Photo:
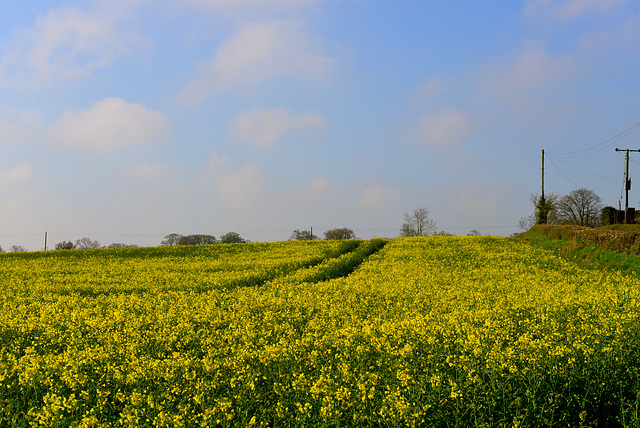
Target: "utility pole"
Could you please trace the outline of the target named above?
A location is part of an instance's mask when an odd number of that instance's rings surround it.
[[[44,251],[47,251],[47,231],[45,231],[44,242]]]
[[[542,149],[542,172],[541,176],[542,180],[541,192],[541,196],[544,200],[544,149]]]
[[[626,162],[625,179],[625,220],[625,224],[628,224],[628,213],[629,209],[628,204],[628,193],[631,187],[631,181],[629,177],[629,152],[640,152],[640,149],[622,149],[616,148],[615,150],[616,152],[625,151],[626,153],[625,158]]]

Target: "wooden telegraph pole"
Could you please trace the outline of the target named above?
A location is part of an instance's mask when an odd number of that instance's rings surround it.
[[[629,152],[640,152],[640,149],[621,149],[617,148],[614,150],[618,152],[622,151],[626,152],[625,158],[626,162],[625,177],[625,220],[625,224],[629,224],[628,213],[629,209],[628,204],[628,194],[631,187],[631,181],[629,177]]]
[[[542,169],[541,178],[542,182],[541,191],[541,197],[544,198],[544,149],[542,149]]]

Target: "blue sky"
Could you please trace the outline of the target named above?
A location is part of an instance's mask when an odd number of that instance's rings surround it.
[[[617,205],[622,192],[623,156],[613,149],[640,147],[640,132],[631,127],[640,121],[640,1],[625,0],[544,0],[479,2],[340,0],[111,0],[0,2],[0,244],[5,250],[16,244],[31,250],[42,249],[44,231],[49,232],[49,245],[88,236],[103,243],[157,245],[167,233],[221,235],[232,230],[253,241],[287,240],[293,229],[313,229],[317,236],[334,227],[350,227],[362,238],[398,236],[404,213],[425,205],[439,229],[461,235],[472,229],[503,237],[517,231],[518,220],[532,213],[530,195],[540,190],[541,148],[548,153],[545,190],[562,195],[582,186],[594,190],[606,205]],[[640,206],[640,194],[632,187],[630,206]],[[632,131],[619,140],[607,140],[630,127]],[[632,155],[632,180],[640,155]]]

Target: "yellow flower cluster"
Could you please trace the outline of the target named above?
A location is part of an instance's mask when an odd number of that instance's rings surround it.
[[[640,279],[614,272],[586,270],[548,252],[512,239],[485,237],[400,238],[389,241],[332,241],[261,243],[148,249],[90,250],[2,255],[0,264],[0,402],[0,427],[24,426],[97,427],[320,426],[501,426],[634,425],[640,396]]]

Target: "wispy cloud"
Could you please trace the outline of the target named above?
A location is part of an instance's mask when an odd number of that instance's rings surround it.
[[[42,120],[38,114],[33,112],[5,111],[0,111],[0,146],[5,145],[28,144],[37,142],[39,137],[42,132],[43,126]]]
[[[415,96],[422,101],[426,101],[436,96],[441,94],[446,91],[450,87],[450,83],[441,77],[439,76],[431,76],[419,85],[414,91]]]
[[[182,6],[186,3],[193,5],[202,9],[237,17],[254,17],[258,15],[299,12],[315,7],[319,2],[319,0],[185,0],[174,0],[174,2]]]
[[[246,209],[259,206],[262,200],[266,197],[265,176],[259,165],[254,162],[246,163],[239,167],[235,166],[233,160],[227,156],[214,151],[199,178],[194,181],[194,185],[210,189],[209,199],[216,202],[220,206],[230,209]]]
[[[164,178],[175,172],[176,168],[169,165],[156,163],[155,165],[148,162],[143,162],[143,163],[131,166],[125,171],[131,176],[144,181],[152,181]]]
[[[379,210],[393,206],[397,206],[398,202],[401,200],[402,194],[401,190],[393,187],[377,185],[373,184],[366,187],[356,202],[356,207],[364,211]]]
[[[300,115],[296,115],[283,108],[254,110],[242,113],[231,122],[230,126],[232,135],[235,140],[239,142],[247,142],[259,147],[265,147],[270,145],[282,138],[287,134],[294,131],[301,131],[314,134],[324,131],[327,126],[327,122],[325,118],[319,115],[308,113]]]
[[[525,104],[529,98],[576,74],[579,70],[579,65],[575,56],[568,54],[553,55],[548,53],[544,43],[536,41],[531,41],[524,44],[522,49],[515,59],[486,67],[483,91],[486,96],[499,98],[504,101]]]
[[[108,98],[96,103],[87,110],[77,111],[65,110],[58,122],[53,126],[50,141],[61,145],[86,150],[100,152],[111,152],[131,146],[146,144],[161,139],[169,130],[167,120],[163,114],[157,111],[151,110],[140,104],[129,103],[119,98]]]
[[[86,77],[95,70],[111,63],[117,58],[124,56],[145,45],[139,38],[118,28],[112,18],[108,16],[89,15],[74,9],[54,10],[38,17],[33,27],[17,33],[12,48],[8,51],[0,54],[0,83],[31,87],[37,87],[59,81]]]
[[[474,123],[472,116],[468,113],[454,109],[446,109],[435,113],[427,113],[422,116],[414,127],[412,133],[415,137],[425,145],[434,148],[449,148],[455,145],[472,131]]]
[[[530,16],[538,16],[549,17],[557,19],[568,19],[577,17],[589,13],[605,13],[629,2],[629,0],[529,0],[525,6],[525,15]]]
[[[188,103],[196,103],[213,94],[233,88],[250,88],[263,81],[288,76],[300,76],[304,78],[315,80],[326,78],[335,68],[336,60],[323,53],[318,42],[305,33],[299,21],[287,19],[242,24],[233,36],[220,44],[214,57],[202,67],[198,75],[181,94],[181,98]]]
[[[13,183],[29,179],[34,176],[30,162],[26,161],[0,171],[0,187],[6,186]]]
[[[214,187],[218,196],[225,206],[235,209],[246,209],[252,207],[257,208],[265,195],[264,177],[257,163],[248,163],[229,174],[217,178]]]

